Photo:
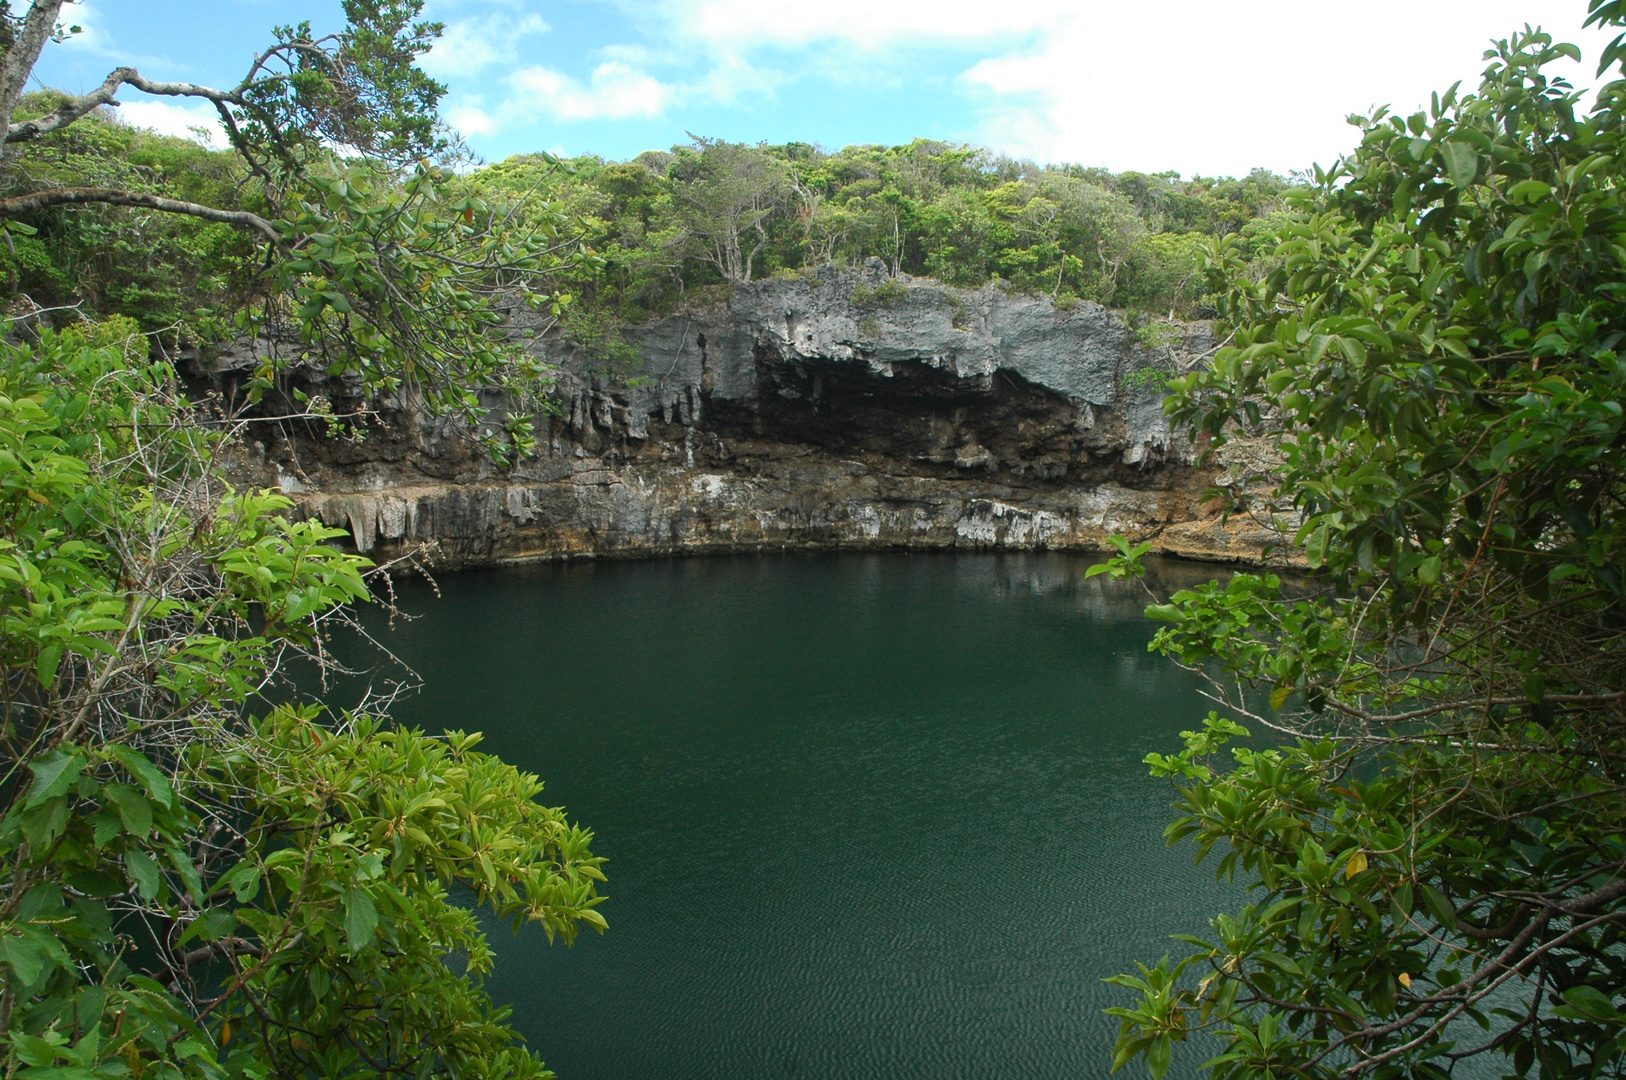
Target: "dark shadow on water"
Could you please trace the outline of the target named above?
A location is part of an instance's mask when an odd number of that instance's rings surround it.
[[[609,934],[550,949],[540,934],[491,928],[500,959],[490,990],[513,1005],[516,1024],[564,1080],[663,1078],[1105,1078],[1116,1024],[1100,1012],[1125,996],[1099,980],[1171,951],[1170,933],[1204,931],[1207,914],[1235,905],[1238,894],[1161,842],[1172,791],[1146,776],[1142,756],[1169,748],[1208,711],[1191,676],[1145,650],[1152,631],[1138,586],[1083,578],[1090,556],[1041,555],[827,555],[569,564],[447,577],[438,600],[422,581],[403,585],[402,606],[421,615],[383,637],[426,681],[396,712],[403,723],[485,731],[487,749],[548,781],[547,797],[593,828],[610,876]],[[1224,575],[1214,567],[1164,562],[1153,567],[1160,592]],[[1176,1062],[1176,1074],[1192,1075],[1207,1046]]]

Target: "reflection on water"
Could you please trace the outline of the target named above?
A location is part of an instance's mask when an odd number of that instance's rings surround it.
[[[423,583],[407,584],[404,606],[423,615],[384,637],[426,680],[426,690],[397,711],[403,722],[486,731],[488,748],[548,781],[548,797],[597,831],[596,851],[609,857],[611,933],[551,950],[540,935],[492,928],[500,960],[491,988],[562,1080],[780,1077],[1106,1077],[1115,1025],[1099,1011],[1122,997],[1100,979],[1170,951],[1169,933],[1194,931],[1236,896],[1160,841],[1171,793],[1138,763],[1208,711],[1189,676],[1144,649],[1152,632],[1139,586],[1083,578],[1092,558],[1057,555],[829,555],[578,564],[462,575],[442,581],[439,601]],[[1214,568],[1166,563],[1154,568],[1160,590],[1209,580]],[[1204,1046],[1176,1067],[1193,1073]]]

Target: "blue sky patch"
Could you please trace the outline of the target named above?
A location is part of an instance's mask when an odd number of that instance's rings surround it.
[[[901,143],[917,137],[973,142],[1019,157],[1190,175],[1242,174],[1257,166],[1285,172],[1331,161],[1353,142],[1345,116],[1388,102],[1408,112],[1457,79],[1473,84],[1487,42],[1532,21],[1582,46],[1590,62],[1568,72],[1588,84],[1602,36],[1580,30],[1583,0],[1369,0],[1361,5],[1251,0],[1125,4],[1100,0],[1025,0],[1021,3],[949,0],[828,0],[802,6],[761,0],[434,0],[426,13],[448,29],[424,66],[450,86],[443,113],[488,160],[534,150],[622,158],[688,141],[688,133],[748,142]],[[76,40],[49,47],[37,71],[40,83],[76,91],[93,88],[114,65],[131,64],[150,77],[232,85],[276,24],[309,19],[318,33],[343,23],[337,0],[91,1],[66,8],[63,17],[86,28]],[[208,109],[171,100],[155,101],[128,89],[120,95],[126,120],[172,133],[212,127]]]

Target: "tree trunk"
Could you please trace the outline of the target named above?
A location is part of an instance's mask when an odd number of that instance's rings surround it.
[[[30,7],[22,29],[12,47],[0,62],[0,131],[7,131],[14,110],[25,89],[44,44],[54,33],[63,0],[34,0]]]
[[[759,237],[758,241],[751,249],[744,259],[742,282],[749,283],[752,278],[754,259],[766,243],[768,238],[759,218],[755,227]]]

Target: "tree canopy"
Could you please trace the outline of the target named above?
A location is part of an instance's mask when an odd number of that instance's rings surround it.
[[[803,143],[753,146],[697,137],[691,144],[621,162],[579,157],[557,172],[548,158],[521,155],[476,171],[470,179],[481,191],[515,193],[541,185],[552,203],[586,224],[585,238],[603,262],[569,279],[588,304],[634,321],[668,308],[691,290],[802,271],[827,263],[854,265],[880,257],[891,272],[930,276],[960,287],[1002,282],[1009,288],[1163,314],[1194,314],[1206,302],[1197,259],[1201,238],[1253,231],[1278,205],[1287,181],[1262,171],[1240,180],[1127,173],[1010,160],[974,147],[923,140],[900,146],[853,145],[833,154]]]
[[[1358,118],[1360,147],[1299,192],[1270,229],[1281,264],[1260,278],[1230,240],[1212,247],[1208,261],[1229,341],[1210,368],[1175,382],[1168,412],[1215,445],[1244,434],[1273,439],[1281,463],[1259,480],[1275,487],[1281,533],[1316,573],[1299,587],[1256,573],[1162,598],[1147,613],[1166,622],[1153,647],[1210,675],[1220,706],[1178,753],[1147,759],[1177,787],[1179,816],[1167,833],[1254,890],[1254,900],[1181,940],[1185,954],[1114,979],[1135,994],[1122,1009],[1117,1066],[1140,1056],[1162,1077],[1178,1043],[1203,1030],[1218,1037],[1209,1068],[1218,1078],[1314,1077],[1439,1078],[1496,1065],[1510,1075],[1573,1080],[1626,1075],[1626,585],[1622,579],[1626,287],[1626,81],[1607,82],[1591,107],[1548,66],[1579,51],[1529,28],[1495,45],[1478,89],[1439,93],[1425,112]],[[1626,24],[1621,3],[1593,0],[1591,22]],[[1618,39],[1599,71],[1620,73]],[[1134,574],[1133,549],[1113,569]],[[1250,728],[1263,742],[1236,745]]]
[[[503,385],[526,401],[545,374],[505,330],[506,310],[521,302],[556,311],[564,301],[553,285],[560,271],[585,257],[563,216],[534,202],[517,222],[515,200],[496,204],[472,192],[455,169],[460,153],[434,111],[445,89],[414,65],[440,32],[440,25],[418,20],[422,0],[345,0],[346,26],[322,37],[307,24],[280,27],[235,87],[153,81],[129,66],[116,68],[88,95],[21,94],[44,46],[72,31],[56,25],[63,0],[36,0],[23,16],[2,15],[12,42],[0,59],[0,120],[5,126],[0,216],[13,243],[45,231],[69,234],[68,265],[29,246],[13,258],[14,273],[39,275],[60,291],[75,269],[73,255],[108,261],[122,243],[181,243],[175,264],[203,258],[210,287],[231,277],[237,287],[225,305],[207,288],[186,289],[198,302],[153,310],[130,279],[157,276],[122,262],[90,276],[125,294],[126,305],[191,323],[192,336],[222,333],[222,323],[297,344],[270,358],[258,381],[261,389],[291,364],[314,360],[330,376],[356,375],[368,395],[391,395],[478,421],[477,385]],[[230,149],[193,177],[174,168],[199,153],[121,131],[101,117],[125,88],[152,95],[204,100],[215,106]],[[158,211],[236,229],[236,236],[133,223],[107,212],[114,206]],[[59,208],[90,208],[90,216],[52,214]],[[523,442],[524,432],[515,424],[510,439]]]
[[[919,139],[904,146],[850,146],[834,154],[808,144],[750,145],[703,137],[626,162],[529,154],[480,168],[434,115],[444,88],[413,66],[440,29],[419,19],[420,0],[346,0],[343,30],[320,36],[307,24],[280,27],[235,87],[156,81],[130,67],[116,67],[92,93],[20,92],[42,48],[70,30],[55,26],[59,0],[47,0],[0,19],[12,43],[0,59],[0,103],[7,126],[0,163],[0,217],[8,232],[0,258],[5,290],[36,305],[131,316],[172,344],[218,341],[251,330],[282,344],[256,384],[260,390],[294,364],[313,359],[335,376],[355,375],[373,398],[396,395],[477,421],[470,386],[506,386],[519,402],[533,401],[548,378],[505,329],[513,305],[526,302],[572,318],[572,331],[597,340],[714,287],[881,258],[890,270],[973,287],[993,282],[1067,303],[1081,299],[1166,317],[1207,313],[1211,305],[1197,261],[1203,237],[1258,234],[1288,182],[1261,170],[1240,179],[1153,175],[1017,161],[968,146]],[[212,150],[117,123],[117,94],[135,92],[207,102],[218,112],[228,149]],[[501,455],[525,450],[524,407],[498,441]]]
[[[493,960],[473,907],[570,942],[582,926],[605,929],[590,833],[540,801],[541,782],[479,751],[477,734],[419,732],[392,725],[377,695],[346,711],[316,703],[296,669],[322,679],[335,670],[331,645],[384,570],[334,544],[340,532],[291,517],[292,504],[278,493],[234,491],[216,460],[241,432],[240,420],[187,398],[154,338],[176,342],[172,316],[200,336],[250,330],[296,345],[268,356],[256,379],[266,387],[296,361],[429,406],[475,412],[474,387],[505,379],[520,392],[540,374],[504,329],[505,309],[575,257],[564,219],[536,204],[517,228],[508,207],[477,198],[454,171],[433,111],[441,89],[412,65],[438,31],[411,2],[348,0],[346,29],[328,38],[285,26],[236,88],[154,82],[120,67],[91,95],[20,94],[39,52],[56,36],[60,0],[41,0],[20,17],[0,5],[0,116],[7,124],[1,170],[6,270],[91,304],[59,331],[48,318],[5,321],[0,351],[0,1061],[18,1080],[254,1080],[276,1076],[539,1078],[550,1075],[480,985]],[[121,87],[214,102],[233,146],[226,154],[133,131],[103,114]],[[187,307],[230,290],[232,305]]]
[[[131,1076],[260,1077],[273,1075],[542,1077],[542,1064],[520,1046],[479,984],[492,958],[472,913],[451,897],[458,888],[499,915],[572,939],[580,922],[603,929],[589,834],[537,800],[538,780],[475,750],[479,738],[454,731],[438,737],[392,727],[378,712],[328,713],[283,683],[292,658],[326,666],[326,642],[350,604],[369,599],[369,562],[328,545],[336,531],[289,519],[282,495],[234,492],[220,481],[209,452],[221,440],[173,390],[169,372],[119,323],[46,335],[38,346],[0,346],[0,677],[4,692],[0,829],[0,1022],[7,1071],[32,1080],[111,1080]]]

